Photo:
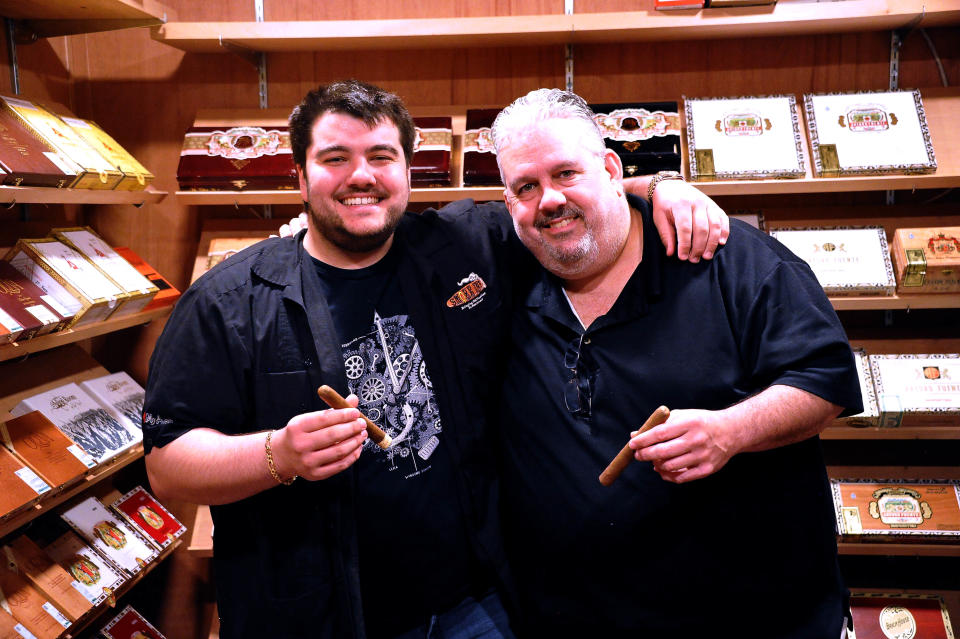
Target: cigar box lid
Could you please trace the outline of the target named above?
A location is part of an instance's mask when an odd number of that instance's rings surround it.
[[[933,480],[831,479],[831,483],[838,526],[841,535],[856,537],[861,535],[900,536],[907,538],[925,537],[947,540],[960,538],[960,480]]]
[[[50,272],[51,269],[31,248],[18,244],[7,253],[4,259],[45,293],[44,301],[57,311],[60,315],[68,319],[64,327],[69,327],[76,324],[84,315],[92,303],[81,295],[61,277]]]
[[[53,422],[38,411],[31,411],[7,421],[0,426],[5,445],[13,451],[47,483],[54,488],[68,485],[84,477],[88,470],[96,467],[96,462],[74,442],[60,431]]]
[[[890,173],[924,173],[936,171],[937,164],[919,90],[907,91],[850,92],[842,93],[813,93],[804,95],[807,123],[816,174],[858,175]],[[820,150],[825,147],[829,150],[825,156]]]
[[[869,364],[869,357],[863,349],[853,349],[854,356],[864,411],[856,415],[840,418],[840,421],[852,426],[878,426],[880,422],[880,415],[872,375]]]
[[[13,567],[43,595],[57,607],[73,623],[91,610],[93,606],[72,584],[73,578],[28,537],[21,535],[10,542],[4,549],[8,567]]]
[[[894,232],[897,255],[906,266],[908,270],[939,266],[960,266],[960,227],[927,227],[925,228],[899,228]]]
[[[18,417],[34,410],[38,410],[51,421],[67,436],[98,462],[102,463],[135,447],[142,439],[142,432],[133,432],[122,425],[74,382],[67,384],[33,395],[22,400],[9,411],[13,416]]]
[[[102,628],[101,633],[108,639],[125,639],[133,637],[145,639],[166,639],[163,635],[138,612],[128,604],[120,614],[113,618]]]
[[[502,185],[491,135],[491,127],[500,109],[469,109],[466,113],[466,121],[463,142],[463,178],[465,186],[492,185]]]
[[[131,432],[142,430],[142,415],[145,391],[130,375],[123,371],[87,380],[82,381],[78,384],[106,409]]]
[[[853,592],[850,599],[853,627],[853,633],[849,635],[851,639],[878,639],[924,637],[931,639],[953,639],[954,635],[946,605],[942,597],[936,594],[894,593],[861,593]]]
[[[120,287],[95,267],[93,263],[77,250],[54,238],[43,238],[39,239],[20,239],[16,247],[30,250],[60,276],[66,280],[88,299],[94,302],[105,301],[108,307],[114,308],[128,296]]]
[[[50,486],[11,452],[4,447],[0,447],[0,485],[4,486],[0,494],[0,517],[18,512],[24,508],[37,502],[41,496],[51,490]]]
[[[770,235],[780,241],[799,257],[808,263],[826,292],[833,295],[893,295],[896,284],[884,228],[878,226],[865,227],[832,227],[777,229],[770,231]]]
[[[662,170],[679,170],[681,163],[680,151],[681,145],[680,139],[681,127],[677,101],[663,101],[659,102],[639,102],[597,103],[589,105],[595,114],[595,119],[607,147],[617,153],[621,160],[626,176],[649,174]]]
[[[63,314],[59,312],[58,305],[42,290],[22,273],[7,262],[0,261],[0,307],[6,308],[3,299],[9,299],[11,304],[15,303],[22,307],[27,313],[36,319],[40,327],[37,334],[41,335],[64,327],[69,318]]]
[[[68,572],[79,585],[80,592],[93,604],[98,604],[111,598],[118,587],[127,580],[126,574],[97,552],[73,531],[67,531],[45,546],[44,550]]]
[[[49,234],[64,242],[81,253],[104,272],[114,282],[127,292],[137,296],[154,295],[159,291],[156,287],[122,257],[90,227],[53,228]]]
[[[890,411],[952,414],[960,411],[960,354],[878,354],[869,356],[871,370],[881,412]]]
[[[63,154],[68,157],[85,172],[96,174],[105,187],[109,182],[115,185],[122,176],[118,170],[97,152],[57,116],[42,106],[25,99],[0,96],[23,120]]]
[[[147,491],[142,486],[138,486],[112,503],[111,508],[116,511],[138,530],[159,549],[166,548],[186,532],[186,527],[180,522]]]
[[[203,187],[242,190],[248,188],[296,189],[299,185],[293,160],[287,126],[260,126],[256,121],[245,125],[229,127],[197,126],[190,128],[185,135],[177,175],[178,180],[183,188]]]
[[[93,121],[64,116],[60,116],[62,120],[113,165],[125,174],[134,175],[145,187],[155,176],[98,125]]]
[[[3,608],[7,610],[38,639],[56,639],[72,624],[55,605],[17,573],[5,566],[0,566],[0,592]]]
[[[688,160],[691,177],[696,180],[783,178],[798,178],[806,175],[801,132],[795,97],[791,95],[771,95],[722,98],[683,98],[687,122]]]
[[[61,517],[96,549],[125,571],[132,576],[138,573],[158,555],[157,551],[140,538],[124,521],[109,510],[94,497],[88,497],[61,513]]]
[[[0,606],[0,636],[4,639],[31,639],[31,633],[20,623],[5,610]]]
[[[68,159],[63,158],[60,152],[24,122],[4,101],[0,100],[0,162],[8,175],[4,179],[4,184],[30,186],[68,187],[77,179],[79,169]]]

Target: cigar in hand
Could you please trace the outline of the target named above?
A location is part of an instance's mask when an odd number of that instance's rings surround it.
[[[385,450],[391,445],[392,441],[391,437],[373,422],[361,413],[360,417],[364,420],[369,437],[381,448]],[[330,406],[336,409],[351,408],[344,398],[335,390],[327,385],[320,386],[317,392],[319,397]]]
[[[628,443],[609,464],[599,477],[600,483],[605,486],[610,486],[620,475],[633,459],[636,451],[630,447]],[[637,434],[645,432],[658,425],[662,424],[669,418],[670,412],[666,406],[660,406],[654,411],[639,430]]]

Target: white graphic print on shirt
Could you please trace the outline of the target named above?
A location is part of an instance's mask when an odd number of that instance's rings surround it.
[[[356,338],[342,347],[349,390],[359,397],[359,409],[392,437],[393,443],[385,452],[368,439],[364,444],[365,454],[384,454],[390,471],[398,470],[407,478],[416,476],[430,469],[428,461],[439,443],[441,424],[433,389],[413,326],[408,325],[408,315],[381,318],[375,311],[373,325],[369,333]]]

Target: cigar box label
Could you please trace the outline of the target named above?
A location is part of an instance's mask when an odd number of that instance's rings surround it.
[[[124,424],[130,431],[142,429],[142,413],[145,394],[144,389],[126,373],[122,371],[109,375],[80,382],[80,386],[99,402],[116,418]]]
[[[482,128],[467,130],[464,135],[464,152],[488,153],[495,154],[495,151],[490,127],[480,127]]]
[[[123,611],[102,628],[102,634],[108,639],[165,639],[163,635],[134,609],[128,605]]]
[[[19,622],[14,626],[14,630],[24,639],[37,639],[37,637],[33,634]]]
[[[417,127],[415,131],[414,148],[414,152],[434,150],[443,151],[450,151],[452,147],[452,130],[440,128],[423,128]]]
[[[623,108],[613,110],[608,113],[596,113],[594,118],[604,138],[626,142],[633,142],[647,140],[654,137],[679,136],[680,132],[680,119],[678,113],[666,112],[661,110],[651,111],[641,108]]]
[[[695,179],[704,179],[711,174],[715,179],[750,179],[803,177],[806,173],[800,128],[795,99],[791,94],[770,96],[750,96],[730,98],[684,98],[687,121],[688,145],[691,176]],[[712,172],[701,168],[697,151],[701,149],[710,149],[713,162]]]
[[[878,490],[873,493],[874,501],[870,501],[870,515],[875,519],[879,518],[882,523],[894,528],[915,528],[934,515],[928,502],[920,500],[920,492],[905,488],[892,487]]]
[[[924,173],[936,170],[936,160],[919,91],[889,91],[822,94],[805,94],[804,101],[816,175],[832,174],[833,167],[826,165],[819,150],[824,145],[834,145],[836,150],[837,174],[842,175],[896,173]]]
[[[15,319],[0,308],[0,326],[4,327],[7,330],[9,337],[7,341],[15,341],[20,334],[24,331],[24,327],[14,320]],[[0,343],[4,340],[0,339]]]
[[[88,468],[92,468],[96,465],[96,461],[88,454],[77,445],[73,444],[67,448],[68,451]]]
[[[139,573],[145,566],[157,556],[157,551],[142,540],[125,524],[94,498],[89,497],[61,514],[62,518],[82,535],[96,549],[103,553],[113,562],[132,575]]]
[[[893,295],[896,283],[892,263],[890,259],[885,230],[881,227],[848,228],[844,227],[831,227],[815,229],[778,229],[770,232],[771,236],[776,238],[802,259],[808,263],[826,292],[833,296],[870,294],[879,295]]]
[[[35,492],[39,495],[47,492],[51,490],[51,487],[32,470],[25,467],[18,470],[14,473]]]
[[[960,412],[960,354],[917,355],[911,354],[896,355],[870,355],[870,364],[878,397],[882,404],[881,409],[892,410],[898,408],[904,412],[953,413]]]
[[[88,600],[95,605],[112,597],[112,592],[125,581],[124,577],[114,569],[110,563],[86,544],[74,532],[67,532],[43,549],[73,577],[72,585]]]
[[[843,529],[847,534],[862,534],[862,527],[860,519],[859,509],[855,507],[845,507],[841,509]]]
[[[240,164],[237,168],[242,168],[249,160],[265,156],[291,152],[288,132],[275,129],[267,129],[257,126],[240,126],[222,130],[216,130],[208,132],[187,132],[181,155],[205,155],[224,158],[235,161],[235,165]]]
[[[879,624],[886,637],[893,639],[912,639],[916,636],[917,630],[917,625],[916,620],[912,614],[908,609],[898,606],[888,606],[882,609],[878,617]]]
[[[44,152],[43,155],[52,163],[65,173],[71,173],[76,174],[77,169],[70,166],[60,154],[51,152]]]
[[[150,494],[144,489],[138,486],[111,505],[111,507],[144,533],[158,548],[165,548],[186,532],[186,528]]]
[[[48,601],[46,601],[41,607],[64,628],[70,628],[71,623],[55,606]]]

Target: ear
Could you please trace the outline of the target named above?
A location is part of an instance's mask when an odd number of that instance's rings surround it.
[[[297,165],[296,169],[301,195],[303,201],[308,201],[309,188],[308,181],[304,167]]]
[[[604,163],[604,167],[610,178],[611,182],[613,182],[618,194],[622,196],[624,192],[624,188],[622,184],[623,176],[623,168],[622,163],[618,155],[612,150],[606,149],[603,159]]]

